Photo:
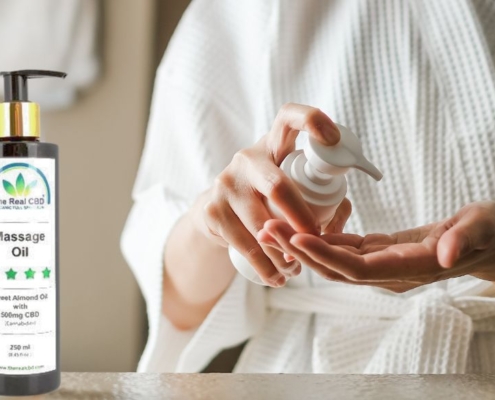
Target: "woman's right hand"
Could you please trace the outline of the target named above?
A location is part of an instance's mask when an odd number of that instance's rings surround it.
[[[254,146],[237,152],[230,163],[216,179],[213,187],[198,198],[193,211],[196,227],[213,242],[223,247],[232,246],[244,256],[256,270],[263,282],[272,287],[284,286],[287,277],[299,274],[301,269],[297,261],[288,262],[284,260],[283,253],[271,247],[259,243],[256,238],[266,221],[272,218],[265,204],[264,198],[268,199],[284,216],[295,231],[307,233],[319,234],[320,227],[314,215],[302,197],[296,186],[283,172],[279,167],[284,158],[295,149],[295,140],[300,130],[306,131],[313,137],[324,145],[335,145],[341,139],[338,129],[328,116],[318,109],[309,106],[296,104],[286,104],[278,112],[270,132],[261,138]]]

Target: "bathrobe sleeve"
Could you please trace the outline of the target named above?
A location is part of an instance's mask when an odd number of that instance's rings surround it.
[[[169,233],[178,220],[189,208],[198,194],[210,187],[214,179],[228,164],[235,152],[254,143],[256,139],[254,114],[257,104],[255,88],[262,72],[256,66],[264,51],[263,40],[257,41],[256,34],[262,27],[269,13],[260,0],[244,5],[231,2],[204,0],[193,2],[183,17],[157,72],[146,141],[133,193],[134,204],[127,221],[121,240],[122,251],[138,282],[146,301],[149,324],[148,342],[139,366],[139,371],[162,371],[191,372],[200,371],[221,350],[241,343],[256,331],[263,319],[264,305],[264,289],[237,276],[198,330],[186,332],[176,330],[161,313],[162,297],[163,253]]]

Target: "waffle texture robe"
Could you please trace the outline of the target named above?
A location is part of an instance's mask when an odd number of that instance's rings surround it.
[[[389,233],[448,218],[470,201],[495,198],[495,3],[490,0],[374,0],[368,1],[272,0],[195,0],[186,12],[158,70],[146,143],[134,191],[134,204],[122,237],[122,248],[145,296],[150,326],[149,340],[138,370],[190,372],[200,371],[219,351],[250,339],[234,370],[240,372],[409,373],[432,373],[495,372],[495,300],[485,294],[493,284],[467,276],[424,286],[401,295],[371,287],[355,287],[323,280],[306,268],[283,289],[268,289],[251,283],[238,274],[199,329],[179,333],[161,314],[163,253],[170,230],[200,192],[206,190],[239,149],[250,146],[268,131],[279,108],[288,101],[318,106],[334,120],[351,128],[361,139],[365,154],[385,173],[379,184],[357,170],[348,173],[349,194],[354,210],[345,231],[361,234],[374,232]]]

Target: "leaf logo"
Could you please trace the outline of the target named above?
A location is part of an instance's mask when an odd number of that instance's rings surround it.
[[[15,186],[7,180],[3,180],[3,187],[6,192],[10,195],[14,197],[27,197],[30,193],[32,189],[36,186],[37,182],[36,179],[27,185],[26,186],[24,178],[22,174],[23,173],[19,173],[15,182]]]

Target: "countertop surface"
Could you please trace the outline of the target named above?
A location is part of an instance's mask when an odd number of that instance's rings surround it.
[[[442,400],[467,399],[474,400],[495,399],[495,375],[330,375],[308,374],[300,375],[280,374],[149,374],[127,373],[123,374],[113,373],[63,373],[61,389],[48,395],[32,397],[28,399],[150,399],[204,399],[208,400],[241,399],[255,400],[264,399],[304,400],[323,399],[415,399],[425,400],[429,399]]]

